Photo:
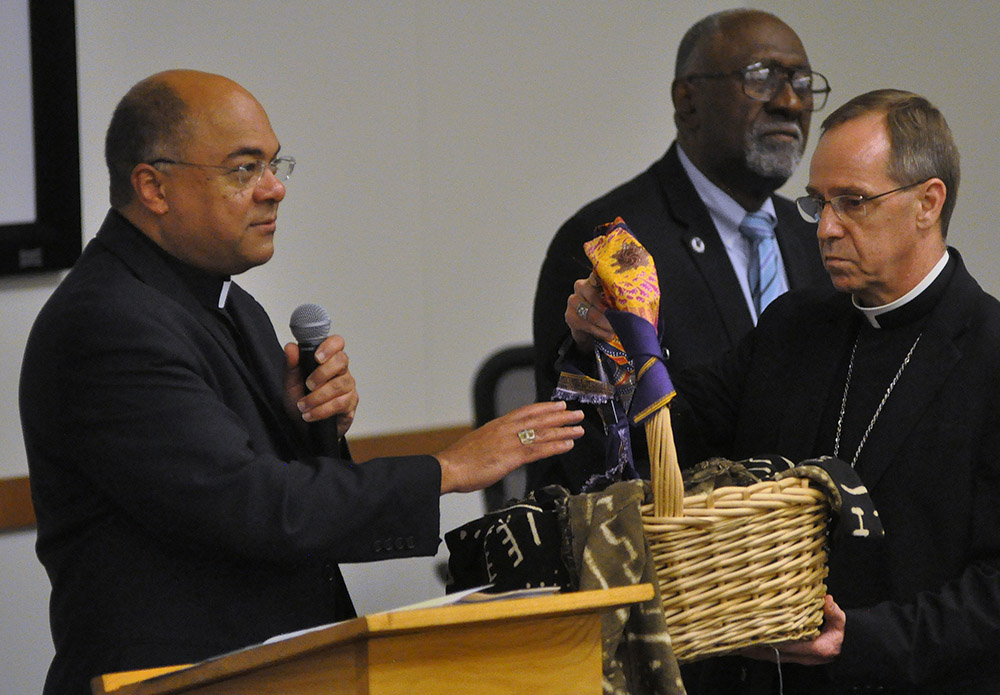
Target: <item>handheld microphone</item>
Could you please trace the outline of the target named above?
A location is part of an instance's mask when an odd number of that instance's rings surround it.
[[[331,325],[329,314],[319,305],[310,303],[298,306],[291,315],[289,327],[299,346],[299,369],[303,382],[317,367],[315,352],[318,347],[328,335]],[[335,417],[327,419],[309,423],[308,427],[315,455],[335,456],[339,449]]]

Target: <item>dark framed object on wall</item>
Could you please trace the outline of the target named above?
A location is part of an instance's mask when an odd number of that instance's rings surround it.
[[[5,275],[68,268],[79,257],[82,244],[75,12],[73,0],[5,0],[5,7],[17,6],[23,12],[0,29],[5,44],[14,47],[5,52],[0,74],[6,93],[15,95],[6,106],[14,112],[2,114],[12,130],[5,129],[4,138],[9,138],[0,158],[4,181],[17,183],[0,205],[0,273]],[[30,41],[24,46],[25,28]]]

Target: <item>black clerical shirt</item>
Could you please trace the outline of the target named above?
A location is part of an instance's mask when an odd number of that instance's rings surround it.
[[[838,458],[855,465],[856,469],[863,471],[865,459],[865,448],[854,458],[870,425],[869,437],[876,437],[880,428],[892,427],[892,423],[874,416],[897,372],[900,379],[907,379],[905,367],[900,374],[901,365],[921,334],[931,312],[943,295],[954,272],[955,260],[950,258],[936,279],[919,294],[903,305],[877,316],[877,327],[859,311],[856,323],[856,352],[844,410],[837,454]],[[834,382],[837,386],[828,393],[816,451],[833,454],[851,354],[843,355],[838,377]],[[887,400],[894,397],[890,392]]]

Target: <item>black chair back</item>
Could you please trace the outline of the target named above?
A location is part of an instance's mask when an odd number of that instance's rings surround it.
[[[474,379],[473,392],[475,425],[478,427],[518,407],[535,401],[534,348],[531,344],[510,346],[493,353],[480,367]],[[503,479],[484,490],[487,511],[500,508],[507,499],[524,497],[526,488],[524,467],[514,471]]]

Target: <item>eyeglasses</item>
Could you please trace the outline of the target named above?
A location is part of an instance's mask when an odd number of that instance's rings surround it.
[[[771,101],[787,82],[803,104],[804,110],[813,111],[821,110],[825,105],[831,88],[825,76],[817,72],[758,62],[738,70],[715,73],[699,73],[688,75],[683,78],[689,80],[737,77],[741,79],[744,93],[751,98],[763,102]]]
[[[149,164],[154,166],[162,164],[217,169],[222,170],[224,174],[233,176],[241,188],[256,187],[263,177],[265,170],[269,170],[281,182],[287,181],[293,172],[296,161],[292,156],[281,156],[273,159],[269,162],[262,159],[255,160],[233,167],[221,165],[215,165],[195,163],[162,158],[151,161]]]
[[[906,190],[924,183],[930,179],[925,179],[886,192],[871,196],[852,194],[839,195],[827,200],[816,196],[804,196],[796,199],[796,204],[801,216],[808,222],[816,223],[820,221],[824,207],[828,202],[840,221],[858,221],[866,216],[869,203],[894,193]]]

